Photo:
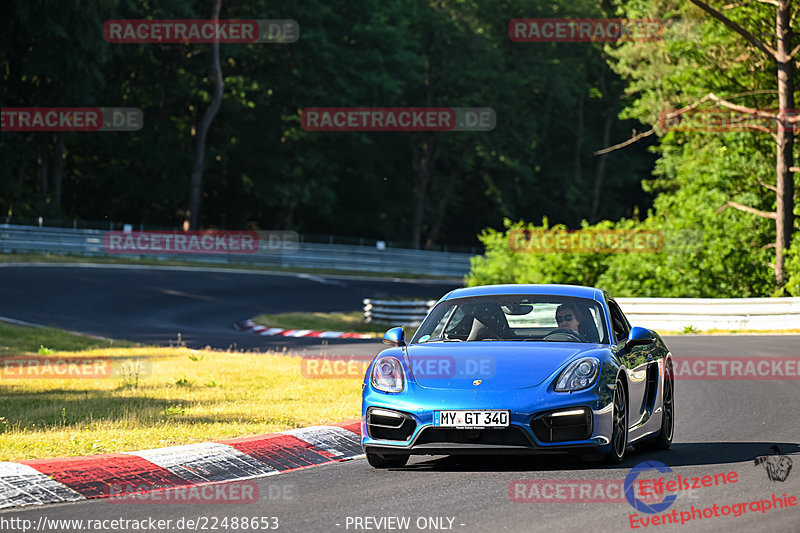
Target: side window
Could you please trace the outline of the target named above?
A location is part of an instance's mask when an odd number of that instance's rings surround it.
[[[618,342],[628,337],[629,331],[629,326],[627,321],[616,303],[612,299],[608,303],[610,312],[612,325],[616,339]]]

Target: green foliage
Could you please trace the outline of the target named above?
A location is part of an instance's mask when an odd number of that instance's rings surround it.
[[[703,297],[750,297],[771,295],[775,279],[769,265],[771,252],[763,247],[772,239],[770,221],[732,209],[717,212],[727,201],[726,193],[734,194],[742,182],[735,177],[736,167],[746,169],[758,158],[747,158],[745,154],[731,150],[722,145],[722,139],[708,138],[705,147],[686,146],[670,148],[670,154],[660,160],[656,172],[662,183],[670,183],[673,190],[663,190],[654,203],[654,212],[643,222],[646,226],[664,232],[665,248],[661,254],[621,254],[616,256],[600,282],[618,296]],[[749,197],[750,204],[758,206],[757,197]]]
[[[787,255],[786,266],[788,281],[786,285],[787,292],[792,296],[800,296],[800,232],[794,234],[792,245]]]
[[[707,197],[715,192],[683,190],[681,199],[687,212],[693,213],[694,217],[672,218],[668,206],[642,222],[624,219],[615,223],[604,221],[594,225],[582,224],[583,230],[636,229],[662,232],[665,247],[658,253],[529,253],[513,251],[509,245],[510,233],[522,230],[550,229],[546,218],[540,226],[505,220],[507,231],[485,230],[480,238],[486,248],[486,255],[472,258],[471,272],[465,280],[469,286],[502,283],[551,283],[584,285],[602,287],[617,297],[751,297],[771,295],[773,277],[768,266],[769,252],[754,246],[765,232],[762,222],[741,212],[727,211],[714,218],[714,202]]]
[[[654,18],[668,21],[664,41],[624,43],[604,46],[611,68],[628,83],[621,118],[632,118],[655,127],[660,144],[652,149],[659,157],[651,176],[642,175],[644,191],[657,195],[651,212],[641,222],[623,219],[603,227],[639,227],[663,232],[665,247],[660,253],[578,254],[519,254],[508,249],[507,234],[488,229],[480,236],[487,249],[486,257],[474,258],[468,282],[474,284],[510,282],[541,283],[577,283],[604,287],[616,296],[707,297],[736,297],[769,296],[775,293],[774,274],[770,266],[775,254],[769,246],[775,239],[774,222],[726,206],[732,201],[763,211],[775,210],[775,196],[765,184],[774,183],[775,144],[769,134],[758,132],[685,132],[663,131],[657,122],[663,113],[689,105],[711,93],[754,108],[776,109],[774,65],[763,59],[735,34],[688,2],[669,0],[638,0],[619,4],[618,14],[627,18]],[[774,21],[774,5],[748,4],[725,11],[727,15],[750,30],[768,36]],[[792,249],[788,266],[790,281],[786,290],[800,292],[797,255]],[[536,228],[523,223],[506,221],[506,229]]]
[[[499,232],[492,229],[485,230],[480,237],[486,249],[486,255],[473,257],[471,271],[466,280],[468,286],[505,283],[559,283],[579,285],[596,285],[599,275],[607,269],[608,256],[602,254],[580,253],[530,253],[514,251],[509,243],[512,233],[527,230],[567,229],[562,225],[556,225],[551,228],[546,217],[540,226],[519,222],[513,223],[507,218],[504,222],[507,232]],[[609,229],[614,225],[605,221],[596,225],[582,224],[583,229]]]
[[[624,84],[605,62],[601,44],[513,43],[507,36],[508,20],[517,17],[572,17],[609,15],[593,0],[534,3],[524,0],[442,2],[361,0],[292,2],[285,0],[225,0],[221,18],[293,18],[301,24],[301,39],[290,45],[224,44],[220,46],[225,89],[222,105],[208,136],[201,227],[291,229],[306,233],[341,234],[400,242],[410,241],[419,148],[434,143],[438,155],[422,188],[422,242],[477,245],[475,237],[484,226],[500,227],[503,218],[538,220],[546,215],[556,222],[575,225],[582,219],[617,218],[649,200],[637,184],[654,159],[643,146],[608,156],[600,194],[594,194],[599,162],[591,153],[604,144],[603,130],[608,120],[610,138],[625,137],[637,121],[616,119]],[[196,122],[210,102],[209,44],[113,44],[104,42],[101,29],[107,19],[208,19],[211,7],[208,1],[88,0],[81,2],[12,0],[4,11],[3,23],[14,28],[0,33],[0,106],[131,106],[143,109],[145,128],[135,133],[65,133],[63,185],[59,202],[52,168],[43,164],[53,157],[57,137],[47,133],[0,135],[0,212],[5,216],[104,220],[176,228],[184,219]],[[307,132],[300,127],[300,111],[307,107],[379,107],[421,106],[493,107],[498,123],[493,132],[395,133],[343,133]]]
[[[121,371],[122,379],[119,388],[120,390],[131,389],[135,390],[139,388],[140,375],[143,373],[143,367],[141,363],[137,361],[124,362]]]
[[[180,387],[186,387],[188,388],[193,386],[194,382],[193,380],[188,379],[185,377],[181,377],[175,381],[175,385],[179,386]]]
[[[615,256],[599,280],[601,285],[621,296],[726,297],[771,296],[777,294],[773,270],[775,233],[774,221],[728,207],[728,201],[769,212],[775,210],[775,196],[769,186],[775,183],[775,143],[767,132],[665,132],[657,122],[662,113],[693,104],[710,93],[746,106],[768,110],[777,108],[775,68],[737,34],[689,3],[670,0],[639,0],[619,4],[619,14],[630,18],[645,17],[669,21],[664,42],[634,42],[606,48],[612,68],[628,82],[626,106],[621,116],[636,118],[655,127],[661,142],[654,150],[660,156],[652,176],[643,183],[644,190],[657,195],[653,211],[642,223],[665,232],[665,252],[641,257],[635,254]],[[769,43],[774,39],[775,6],[752,3],[735,5],[724,14]],[[790,280],[787,291],[798,290],[796,255],[792,252],[787,270]],[[710,101],[701,107],[715,109]]]

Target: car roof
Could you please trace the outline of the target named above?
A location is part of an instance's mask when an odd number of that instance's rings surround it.
[[[547,295],[553,295],[585,298],[603,302],[605,291],[591,287],[574,285],[554,284],[500,284],[496,285],[486,285],[456,289],[446,294],[440,301],[451,299],[475,296],[532,294]]]

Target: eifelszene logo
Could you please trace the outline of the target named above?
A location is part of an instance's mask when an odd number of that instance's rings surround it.
[[[677,498],[676,494],[666,495],[662,501],[655,503],[645,503],[634,494],[634,483],[640,474],[654,469],[661,473],[668,473],[673,471],[670,467],[662,463],[655,461],[648,461],[640,463],[631,469],[624,482],[624,493],[627,500],[636,510],[652,514],[658,513],[670,507]]]

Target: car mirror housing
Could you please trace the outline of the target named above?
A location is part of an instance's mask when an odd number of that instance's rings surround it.
[[[390,329],[384,334],[383,339],[383,343],[392,346],[406,346],[404,331],[402,327],[395,327]]]
[[[625,347],[629,349],[636,346],[651,344],[655,339],[653,332],[650,330],[642,327],[634,326],[630,332]]]

